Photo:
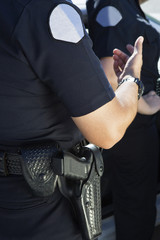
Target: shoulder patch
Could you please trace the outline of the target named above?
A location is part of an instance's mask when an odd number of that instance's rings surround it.
[[[65,4],[59,4],[59,5],[55,7],[51,13],[49,20],[49,24],[52,35],[55,39],[68,42],[76,43],[80,41],[83,37],[84,35],[84,31],[82,21],[79,14],[78,13],[71,5]]]
[[[100,25],[104,27],[115,26],[119,23],[122,18],[122,17],[121,13],[114,7],[112,6],[109,6],[102,8],[99,12],[96,18],[96,20]]]

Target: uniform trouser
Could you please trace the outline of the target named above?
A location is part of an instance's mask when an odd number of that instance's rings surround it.
[[[58,190],[50,197],[45,198],[33,197],[28,186],[22,176],[10,176],[6,177],[0,177],[0,240],[66,240],[82,240],[79,229],[73,216],[71,207],[68,201],[62,196]]]
[[[116,229],[116,240],[150,240],[153,233],[156,215],[156,209],[155,205],[156,199],[157,182],[158,162],[158,135],[154,126],[149,128],[136,131],[134,137],[133,135],[125,137],[111,149],[103,152],[105,168],[104,174],[102,178],[102,190],[103,198],[105,195],[105,190],[103,186],[105,186],[105,182],[109,177],[109,181],[111,184],[111,188],[113,195],[114,210]]]

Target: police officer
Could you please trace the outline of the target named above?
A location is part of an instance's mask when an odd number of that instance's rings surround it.
[[[64,151],[68,151],[86,137],[89,141],[103,148],[109,148],[121,139],[126,129],[133,119],[137,111],[138,91],[141,95],[141,81],[134,78],[139,78],[142,64],[142,36],[136,41],[132,58],[128,59],[127,55],[118,49],[114,51],[115,67],[115,72],[119,76],[118,81],[124,81],[115,94],[106,78],[99,61],[92,50],[92,45],[82,23],[80,10],[69,1],[43,0],[8,0],[1,2],[0,13],[0,80],[1,84],[0,91],[0,176],[0,239],[7,240],[49,240],[53,239],[78,240],[83,239],[72,213],[72,209],[68,201],[62,196],[57,188],[50,197],[40,197],[33,195],[23,176],[17,160],[21,154],[21,149],[26,144],[52,141],[56,141]],[[128,67],[124,70],[124,66],[126,62]],[[129,50],[133,51],[133,47],[131,45]]]
[[[144,35],[143,64],[141,77],[145,87],[144,94],[139,101],[138,106],[138,113],[135,119],[126,132],[122,140],[111,149],[103,152],[104,160],[106,164],[106,170],[104,173],[102,181],[102,195],[104,205],[107,197],[108,189],[105,189],[105,181],[109,179],[112,189],[115,215],[116,233],[117,240],[150,240],[154,229],[156,210],[155,206],[157,186],[158,154],[159,150],[158,143],[158,136],[156,127],[155,114],[160,110],[160,99],[156,92],[156,83],[159,75],[157,65],[160,54],[160,38],[159,34],[151,25],[140,7],[138,0],[105,0],[95,1],[89,0],[87,4],[88,8],[89,24],[90,35],[93,41],[93,48],[96,54],[100,58],[104,70],[113,88],[116,89],[118,85],[116,76],[113,69],[113,65],[112,52],[115,47],[122,49],[127,53],[126,46],[127,43],[133,43],[139,34]]]

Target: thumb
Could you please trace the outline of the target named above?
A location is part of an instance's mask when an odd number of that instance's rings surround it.
[[[127,44],[126,47],[128,51],[132,54],[134,53],[132,52],[136,53],[139,52],[137,53],[142,54],[142,46],[144,39],[142,36],[138,37],[133,47],[131,44]]]
[[[139,36],[135,42],[134,47],[134,53],[142,54],[143,47],[143,43],[144,39],[141,35],[140,38]]]

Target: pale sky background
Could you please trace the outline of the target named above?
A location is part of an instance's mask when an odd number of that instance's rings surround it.
[[[157,18],[160,22],[160,0],[148,0],[148,1],[142,4],[141,6],[144,11],[145,12],[155,18]],[[82,0],[78,0],[80,1]]]

